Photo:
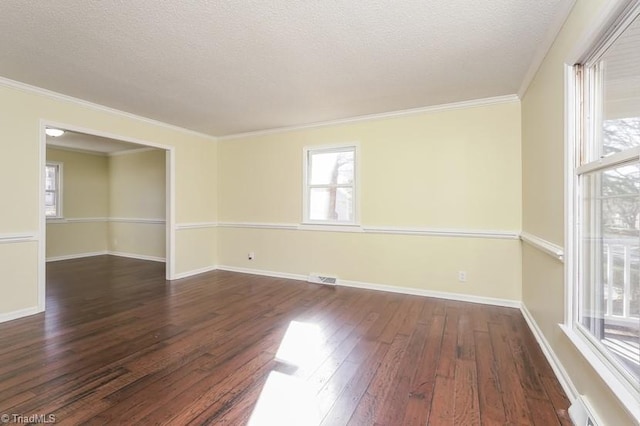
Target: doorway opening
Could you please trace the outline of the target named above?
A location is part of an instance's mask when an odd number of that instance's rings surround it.
[[[165,279],[172,280],[175,269],[175,148],[153,142],[41,119],[39,143],[39,196],[38,312],[46,309],[46,262],[107,254],[161,262],[165,264]]]

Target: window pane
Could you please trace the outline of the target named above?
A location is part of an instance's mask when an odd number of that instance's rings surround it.
[[[49,217],[53,216],[57,216],[57,203],[56,196],[55,192],[48,191],[46,192],[45,193],[45,216]]]
[[[49,191],[45,193],[45,205],[48,206],[54,206],[55,208],[55,193],[53,192],[49,192]]]
[[[582,178],[582,243],[579,321],[595,337],[602,342],[607,352],[620,362],[623,367],[636,378],[636,382],[640,383],[640,240],[640,164],[634,163],[586,174]]]
[[[57,179],[56,177],[57,171],[57,167],[55,166],[46,166],[45,171],[45,189],[48,190],[55,190],[56,188],[56,183]]]
[[[637,18],[613,44],[603,56],[600,67],[603,73],[604,93],[604,114],[602,128],[602,154],[607,155],[640,145],[640,18]]]
[[[310,152],[310,179],[309,183],[313,185],[346,184],[353,184],[354,176],[354,150],[343,152],[336,152],[316,153]]]
[[[351,188],[311,188],[309,196],[310,205],[309,210],[309,216],[310,220],[327,221],[334,221],[349,222],[353,221],[353,192]]]

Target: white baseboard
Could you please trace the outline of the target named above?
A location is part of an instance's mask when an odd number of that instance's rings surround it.
[[[458,301],[514,308],[520,308],[521,302],[516,300],[504,299],[473,295],[458,293],[444,292],[406,287],[402,287],[379,284],[345,280],[339,280],[340,285],[351,287],[389,292],[435,298]]]
[[[124,252],[109,251],[105,254],[121,257],[131,258],[135,259],[162,262],[164,263],[167,260],[163,257],[153,256]]]
[[[413,295],[459,301],[514,308],[521,308],[521,302],[516,300],[496,298],[458,293],[445,292],[405,287],[394,286],[382,284],[345,280],[339,280],[339,285],[349,287]],[[215,270],[220,270],[264,276],[305,281],[307,281],[307,275],[289,273],[255,269],[222,265],[211,266],[176,274],[172,278],[172,280],[180,279]],[[164,262],[165,258],[118,252],[106,252],[102,253],[73,255],[76,257],[64,257],[69,259],[102,254],[107,254],[138,259]],[[47,261],[60,260],[65,260],[62,258],[57,258]]]
[[[577,389],[560,361],[555,354],[549,343],[542,332],[537,323],[523,302],[521,305],[521,311],[529,327],[541,348],[546,358],[554,372],[567,396],[572,403],[579,395]]]
[[[6,313],[0,313],[0,323],[9,321],[36,314],[42,312],[35,306],[10,312]]]
[[[216,270],[217,268],[215,265],[213,266],[209,266],[197,269],[176,274],[170,279],[172,280],[176,280],[185,278],[204,273]]]
[[[389,292],[412,295],[475,303],[516,308],[520,308],[521,304],[520,301],[514,300],[494,298],[464,294],[428,290],[379,284],[338,279],[338,285],[342,286]],[[227,271],[243,273],[280,278],[307,281],[307,275],[260,270],[222,265],[218,265],[217,269]]]
[[[52,262],[59,261],[76,259],[81,258],[90,257],[109,254],[109,251],[101,251],[97,252],[89,252],[66,255],[50,257],[46,258],[46,262]]]
[[[305,281],[307,280],[307,276],[300,274],[287,273],[247,268],[238,267],[222,265],[218,265],[216,269],[225,271],[243,273],[255,275],[271,277]]]
[[[162,262],[166,262],[164,257],[151,256],[139,254],[122,252],[108,251],[100,251],[98,252],[89,252],[73,254],[61,256],[50,257],[46,259],[46,262],[51,262],[83,258],[104,255],[111,255],[115,256],[131,258],[135,259]]]

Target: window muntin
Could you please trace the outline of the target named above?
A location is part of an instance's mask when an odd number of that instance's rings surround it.
[[[578,84],[576,110],[580,111],[578,135],[578,163],[575,170],[576,196],[576,242],[578,260],[574,292],[576,307],[573,320],[576,328],[592,343],[595,349],[632,388],[640,391],[640,164],[640,55],[640,18],[636,18],[606,49],[576,67]]]
[[[305,172],[306,176],[305,191],[304,222],[311,223],[336,224],[355,224],[356,205],[355,201],[356,197],[356,146],[343,146],[329,148],[305,149]]]
[[[45,216],[48,218],[58,218],[62,217],[61,192],[61,184],[62,164],[58,163],[47,163],[45,167]]]

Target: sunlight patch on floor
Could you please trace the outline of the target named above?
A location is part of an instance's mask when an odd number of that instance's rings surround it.
[[[248,426],[269,426],[273,425],[284,426],[310,426],[319,425],[322,420],[317,396],[312,386],[304,380],[295,376],[294,372],[301,368],[317,363],[322,351],[324,340],[321,329],[318,325],[296,321],[291,321],[275,356],[275,360],[288,366],[296,368],[291,374],[286,374],[280,371],[271,371],[263,388],[249,421]]]
[[[321,418],[316,396],[309,385],[302,380],[273,370],[269,375],[248,424],[252,426],[312,426],[320,424]]]
[[[299,367],[303,367],[316,362],[318,357],[321,356],[324,341],[321,329],[318,325],[295,321],[291,321],[274,359],[281,362]]]

